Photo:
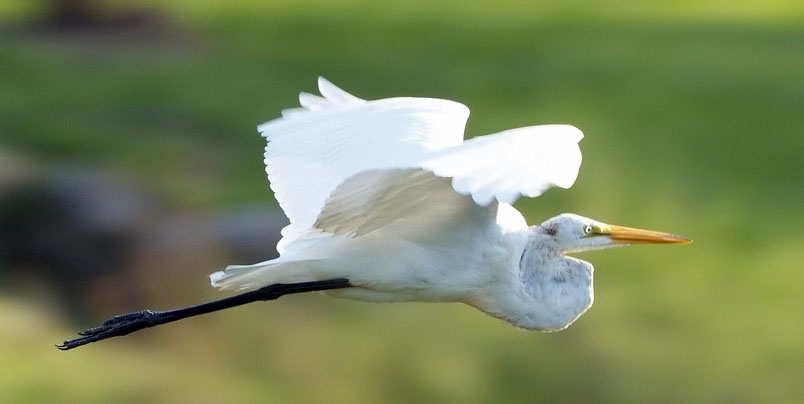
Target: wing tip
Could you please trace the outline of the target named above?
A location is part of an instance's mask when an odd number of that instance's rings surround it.
[[[357,97],[340,88],[327,79],[322,76],[318,76],[317,83],[320,94],[327,100],[339,104],[356,104],[364,102],[364,100]]]
[[[319,91],[323,93],[322,89],[327,88],[331,88],[333,87],[338,88],[334,84],[323,76],[319,75],[317,78],[317,84]]]
[[[568,131],[568,133],[574,136],[575,140],[576,143],[581,141],[584,137],[584,134],[580,129],[573,125],[569,124],[560,124],[555,126],[559,126]]]

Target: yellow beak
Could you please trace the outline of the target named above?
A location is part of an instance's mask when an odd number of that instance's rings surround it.
[[[606,228],[601,229],[600,234],[608,237],[614,241],[619,243],[634,244],[646,243],[657,244],[683,244],[692,243],[691,239],[673,234],[614,225],[611,225]]]

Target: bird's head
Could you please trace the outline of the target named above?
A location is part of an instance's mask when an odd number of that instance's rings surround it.
[[[651,243],[656,244],[683,244],[693,242],[690,239],[673,234],[607,224],[585,217],[573,214],[565,213],[550,219],[541,224],[538,228],[545,234],[554,238],[562,253],[569,253],[637,244]]]

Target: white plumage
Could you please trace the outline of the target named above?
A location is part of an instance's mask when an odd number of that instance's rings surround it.
[[[460,301],[524,328],[550,330],[565,328],[592,304],[592,265],[563,255],[564,251],[578,251],[646,241],[645,237],[617,240],[608,225],[575,215],[561,215],[539,226],[528,227],[522,215],[510,205],[520,196],[536,197],[552,186],[567,188],[574,184],[582,158],[578,145],[584,134],[571,125],[549,125],[520,128],[463,141],[463,131],[470,111],[464,105],[451,101],[426,98],[391,98],[365,102],[319,77],[320,97],[302,92],[299,97],[302,107],[283,111],[283,116],[257,127],[268,142],[265,153],[266,172],[275,196],[290,220],[277,247],[281,257],[254,265],[233,266],[211,275],[212,285],[222,289],[249,290],[272,284],[347,278],[354,287],[326,292],[333,295],[371,301]],[[662,233],[654,233],[650,242],[682,242]],[[583,230],[595,228],[595,234]]]

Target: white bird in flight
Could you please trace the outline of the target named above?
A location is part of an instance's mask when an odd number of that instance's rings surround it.
[[[611,225],[573,214],[562,214],[531,227],[512,205],[520,196],[537,197],[552,186],[568,188],[575,182],[581,161],[581,131],[571,125],[543,125],[513,129],[464,141],[463,137],[469,109],[460,103],[440,99],[404,97],[365,101],[346,92],[320,77],[317,85],[322,96],[300,93],[301,107],[283,111],[282,116],[257,127],[268,142],[265,152],[266,173],[276,198],[290,220],[277,247],[280,257],[256,264],[231,266],[210,276],[212,285],[220,289],[251,292],[214,302],[166,312],[141,311],[111,318],[102,326],[85,330],[79,339],[67,341],[58,347],[66,349],[162,323],[258,300],[274,299],[284,294],[320,290],[334,296],[376,302],[416,301],[464,303],[521,328],[551,332],[568,327],[593,304],[593,266],[565,254],[642,243],[687,243],[692,240],[677,235]]]

